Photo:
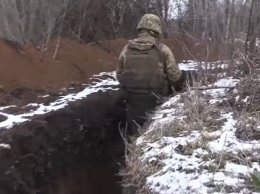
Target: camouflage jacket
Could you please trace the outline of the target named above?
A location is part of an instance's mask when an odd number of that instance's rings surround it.
[[[116,74],[118,81],[119,81],[121,85],[124,79],[124,73],[125,69],[124,66],[126,62],[126,54],[129,48],[130,47],[134,47],[139,50],[143,50],[148,49],[156,45],[156,46],[160,52],[163,58],[162,61],[162,68],[165,75],[161,75],[166,77],[169,84],[173,86],[180,78],[181,76],[181,72],[169,47],[162,43],[159,43],[156,38],[155,38],[147,33],[142,33],[136,39],[132,40],[130,40],[126,46],[123,49],[119,57],[118,64],[116,70]]]

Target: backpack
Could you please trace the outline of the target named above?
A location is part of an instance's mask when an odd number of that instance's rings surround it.
[[[126,91],[138,93],[148,93],[152,92],[159,93],[163,93],[163,92],[167,86],[167,77],[164,70],[164,58],[161,51],[157,45],[153,45],[150,49],[145,50],[141,50],[129,47],[127,49],[125,56],[124,70],[122,84]]]

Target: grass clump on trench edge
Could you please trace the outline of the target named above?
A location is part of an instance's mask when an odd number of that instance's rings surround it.
[[[154,142],[163,137],[179,137],[187,135],[192,131],[197,131],[201,132],[203,140],[214,138],[210,134],[215,132],[221,128],[225,121],[225,119],[221,118],[221,112],[216,104],[210,104],[207,96],[200,91],[195,90],[191,91],[190,90],[185,93],[181,94],[179,100],[175,103],[180,105],[179,106],[175,106],[171,113],[167,118],[164,122],[157,122],[157,120],[151,122],[154,127],[153,129],[144,134],[146,140]],[[167,107],[166,109],[171,109],[171,107]],[[160,112],[160,109],[157,111]]]
[[[194,91],[189,90],[185,93],[179,94],[179,99],[173,104],[167,107],[157,109],[157,114],[168,108],[173,111],[166,111],[166,115],[161,118],[165,120],[161,123],[159,119],[154,119],[150,118],[146,128],[147,130],[142,135],[144,142],[154,143],[163,137],[184,137],[188,135],[193,131],[200,131],[201,137],[195,142],[189,143],[181,148],[181,154],[188,155],[192,155],[194,151],[199,148],[209,153],[199,156],[205,161],[211,164],[204,167],[210,172],[215,173],[224,170],[227,163],[232,163],[246,166],[250,168],[254,162],[260,164],[259,149],[240,151],[237,153],[231,153],[223,151],[217,154],[210,152],[207,146],[209,142],[220,137],[221,133],[221,128],[227,120],[221,116],[221,111],[234,112],[234,118],[238,121],[235,125],[236,131],[235,135],[240,140],[245,141],[260,140],[260,113],[259,109],[260,95],[260,82],[259,78],[243,78],[235,90],[230,93],[226,99],[219,103],[209,103],[212,98],[208,98],[202,91]],[[142,194],[147,194],[151,193],[146,184],[146,178],[156,173],[165,165],[159,162],[152,163],[139,159],[143,154],[142,145],[137,146],[135,141],[127,146],[126,163],[126,167],[120,172],[123,177],[123,184],[127,192],[123,194],[133,193]],[[238,178],[243,179],[245,188],[251,191],[256,191],[260,190],[260,173],[256,171],[248,175],[240,174]],[[239,192],[240,187],[236,188],[224,184],[215,186],[212,191],[219,192]],[[224,102],[225,106],[220,104]],[[254,89],[252,90],[252,84]]]
[[[152,163],[146,160],[140,160],[140,158],[139,158],[143,153],[142,149],[139,147],[134,143],[126,143],[125,166],[119,173],[119,175],[123,177],[122,184],[123,190],[122,194],[150,194],[148,187],[146,185],[146,177],[150,176],[150,175],[155,173],[158,172],[162,165],[159,163]]]
[[[170,119],[166,122],[156,123],[151,131],[148,127],[146,132],[144,131],[142,135],[144,137],[144,141],[151,143],[158,141],[161,137],[183,137],[190,134],[193,131],[201,131],[201,138],[194,143],[189,143],[181,149],[183,155],[192,155],[193,151],[199,148],[207,150],[207,145],[209,141],[215,138],[215,137],[209,134],[213,133],[223,125],[225,121],[221,119],[221,115],[219,110],[216,105],[208,104],[206,97],[199,91],[187,91],[186,93],[180,94],[180,98],[176,103],[180,103],[180,106],[173,105],[174,109],[170,116],[166,117]],[[119,174],[124,178],[122,183],[124,190],[124,194],[136,193],[137,194],[151,194],[146,184],[146,178],[158,172],[165,164],[160,163],[161,159],[156,162],[150,162],[140,158],[143,154],[142,145],[136,145],[136,140],[131,143],[126,143],[126,166]],[[153,119],[149,118],[149,122],[144,126],[151,126]],[[159,108],[156,112],[160,112]],[[173,108],[170,105],[169,109]],[[159,156],[163,158],[165,156]]]

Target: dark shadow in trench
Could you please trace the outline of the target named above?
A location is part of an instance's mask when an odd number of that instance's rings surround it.
[[[86,121],[81,120],[83,129],[81,131],[82,137],[81,141],[75,141],[71,147],[71,151],[75,152],[76,154],[66,161],[65,159],[62,165],[56,166],[59,170],[55,172],[58,176],[54,174],[54,181],[52,181],[41,190],[40,194],[121,194],[122,190],[120,182],[122,178],[117,175],[122,165],[124,165],[124,156],[125,146],[118,129],[118,124],[125,121],[125,113],[124,111],[125,107],[123,101],[123,96],[119,97],[117,93],[114,98],[110,95],[111,100],[104,99],[105,95],[99,95],[94,102],[92,101],[85,105],[85,109],[91,112],[95,105],[103,107],[95,110],[91,116],[88,112]],[[84,108],[77,111],[84,115]],[[96,113],[96,111],[104,111],[102,112]],[[120,93],[121,96],[124,93]]]
[[[88,155],[89,159],[83,157],[75,158],[74,163],[70,166],[68,166],[68,170],[57,177],[55,181],[51,185],[44,189],[41,193],[50,194],[111,194],[122,194],[120,183],[121,179],[117,174],[120,167],[113,163],[114,161],[108,156],[98,156],[94,154],[92,155]]]
[[[121,91],[107,91],[89,95],[87,98],[70,103],[66,108],[37,117],[26,123],[16,126],[12,129],[6,132],[6,135],[2,135],[2,141],[11,145],[11,149],[7,150],[0,150],[0,193],[3,194],[122,194],[122,189],[120,184],[121,178],[117,174],[124,163],[124,155],[125,147],[118,128],[118,124],[125,121],[125,114],[124,93]]]

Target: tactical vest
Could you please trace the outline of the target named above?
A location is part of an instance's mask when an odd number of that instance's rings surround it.
[[[139,93],[150,93],[152,92],[167,95],[168,91],[168,85],[167,78],[164,67],[164,57],[157,46],[153,46],[148,50],[139,50],[132,48],[128,48],[125,55],[124,71],[123,76],[123,82],[122,84],[126,91],[130,92]]]

